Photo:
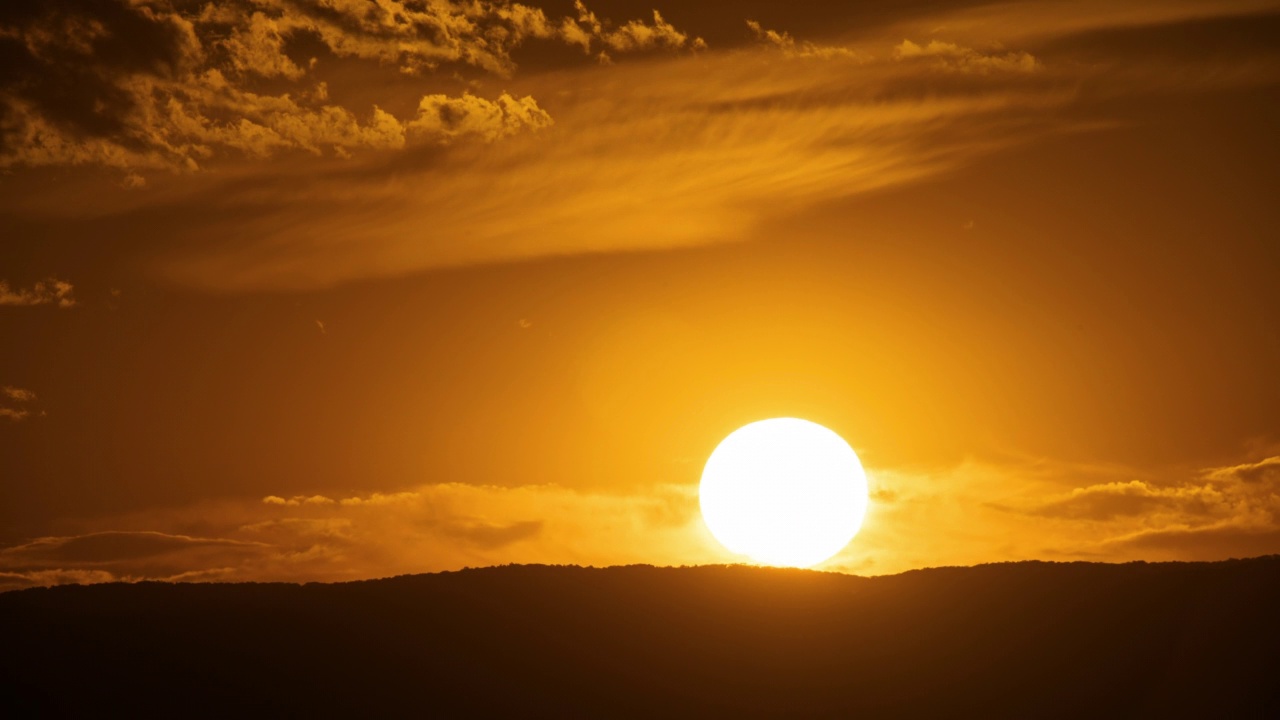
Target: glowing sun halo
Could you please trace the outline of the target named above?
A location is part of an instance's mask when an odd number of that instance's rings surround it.
[[[701,510],[707,526],[715,538],[730,551],[767,565],[807,567],[824,561],[843,549],[861,528],[869,496],[865,473],[855,452],[839,435],[821,425],[795,418],[775,418],[751,423],[731,433],[715,448],[703,471],[700,489]]]

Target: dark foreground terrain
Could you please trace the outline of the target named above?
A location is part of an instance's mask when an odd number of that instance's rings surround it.
[[[1216,563],[1118,565],[1025,563],[937,569],[876,578],[738,567],[581,569],[568,567],[514,566],[344,584],[107,585],[27,590],[0,595],[0,716],[31,716],[524,716],[578,717],[704,715],[832,715],[848,717],[1280,717],[1280,556]]]

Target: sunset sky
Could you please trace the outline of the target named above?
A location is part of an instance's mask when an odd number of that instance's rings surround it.
[[[1280,1],[1263,0],[735,2],[372,0],[3,0],[0,4],[0,588],[118,579],[343,580],[516,562],[672,565],[739,561],[711,539],[698,512],[697,481],[711,450],[736,427],[767,417],[802,417],[835,430],[857,449],[872,497],[863,531],[822,569],[874,575],[930,566],[1016,560],[1216,559],[1280,553]]]

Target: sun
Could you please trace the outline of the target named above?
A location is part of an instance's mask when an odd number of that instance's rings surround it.
[[[767,565],[809,567],[828,559],[845,547],[861,528],[868,500],[866,475],[855,452],[838,434],[816,423],[794,418],[776,418],[754,422],[734,431],[719,444],[706,463],[700,484],[700,501],[703,518],[712,535],[730,551]]]

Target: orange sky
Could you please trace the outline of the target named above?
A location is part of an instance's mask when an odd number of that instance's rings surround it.
[[[873,498],[864,531],[824,568],[863,573],[1014,559],[1210,559],[1280,552],[1280,245],[1277,221],[1280,3],[1247,0],[1139,2],[763,2],[530,4],[336,0],[16,0],[0,11],[0,587],[115,578],[343,579],[511,562],[680,564],[735,561],[708,537],[697,513],[696,483],[705,458],[729,431],[761,417],[800,416],[835,429],[860,452]]]

